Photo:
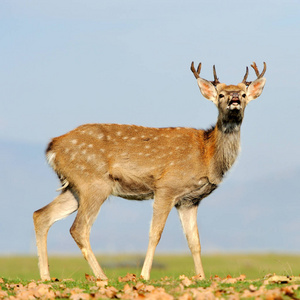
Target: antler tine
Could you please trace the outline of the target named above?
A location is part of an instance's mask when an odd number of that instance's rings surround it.
[[[253,62],[251,66],[254,70],[256,74],[257,78],[258,79],[263,77],[266,71],[266,64],[267,63],[263,62],[264,66],[263,71],[260,73],[255,62]],[[251,81],[246,81],[246,80],[248,76],[248,67],[246,67],[246,73],[243,79],[242,83],[243,83],[248,86],[253,82]]]
[[[200,74],[202,64],[201,61],[198,65],[197,69],[197,73]]]
[[[254,70],[256,74],[257,78],[257,79],[262,78],[266,71],[266,64],[267,63],[263,62],[264,66],[263,71],[260,73],[255,62],[253,62],[253,64],[251,66]]]
[[[243,83],[248,86],[249,84],[250,86],[251,82],[247,82],[246,80],[248,76],[249,70],[247,66],[246,67],[246,72],[243,79],[242,83]]]
[[[200,78],[199,73],[200,75],[201,67],[201,63],[199,63],[197,70],[196,72],[194,65],[194,63],[192,60],[191,67],[192,68],[190,68],[194,75],[196,79]]]
[[[260,74],[256,64],[254,61],[251,66],[254,70],[255,72],[257,77],[259,77]]]
[[[262,78],[264,75],[266,71],[266,64],[267,63],[263,62],[264,66],[264,68],[262,72],[263,73],[261,73],[259,78]]]
[[[214,81],[211,81],[212,84],[216,86],[216,85],[220,83],[217,76],[216,72],[215,65],[213,65],[213,69]]]
[[[197,71],[196,71],[194,66],[194,62],[192,60],[191,66],[190,68],[196,79],[200,78],[200,76],[199,76],[201,71],[201,67],[202,65],[200,62],[197,68]],[[216,72],[215,65],[213,65],[213,69],[214,81],[210,81],[212,84],[216,86],[216,85],[220,83],[217,76]]]

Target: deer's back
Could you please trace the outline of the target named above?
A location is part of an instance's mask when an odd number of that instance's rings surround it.
[[[48,161],[61,179],[66,179],[74,186],[94,180],[104,180],[112,184],[112,194],[131,199],[145,199],[152,198],[155,191],[160,188],[178,189],[192,187],[198,184],[199,180],[206,175],[205,145],[203,145],[203,132],[195,129],[187,128],[150,128],[132,125],[104,124],[85,124],[62,136],[55,138],[51,141],[47,150]]]

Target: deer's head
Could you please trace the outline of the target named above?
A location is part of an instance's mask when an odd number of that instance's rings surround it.
[[[209,81],[200,77],[201,63],[198,66],[197,71],[195,70],[193,61],[191,65],[191,70],[197,80],[198,85],[203,96],[214,103],[217,107],[219,111],[219,118],[221,118],[222,122],[232,122],[240,124],[242,121],[244,114],[244,110],[247,104],[261,95],[265,84],[266,80],[263,76],[266,71],[266,65],[264,62],[264,70],[260,73],[255,63],[251,65],[257,75],[257,79],[254,81],[246,81],[248,74],[248,66],[246,69],[246,73],[242,82],[236,85],[228,85],[219,82],[216,73],[215,66],[213,66],[214,81]]]

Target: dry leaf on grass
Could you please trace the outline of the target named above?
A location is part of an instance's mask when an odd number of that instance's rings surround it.
[[[85,277],[87,281],[92,282],[96,282],[97,280],[95,277],[86,273],[85,272]]]
[[[243,275],[241,275],[238,277],[234,278],[230,275],[226,275],[228,276],[224,279],[220,281],[223,283],[228,283],[233,284],[239,281],[244,281],[246,278],[246,276],[242,274]]]
[[[182,284],[186,287],[190,286],[190,285],[194,283],[189,279],[189,278],[184,275],[180,275],[179,278],[180,279]]]
[[[174,297],[165,292],[166,291],[162,288],[156,288],[150,293],[146,295],[145,294],[145,299],[158,300],[173,300],[174,298]]]
[[[88,300],[90,299],[90,295],[86,293],[80,293],[78,294],[74,294],[70,296],[70,299],[73,300]]]
[[[202,276],[199,274],[194,276],[190,279],[197,281],[204,280],[203,276]]]
[[[104,287],[108,285],[108,280],[101,280],[97,279],[96,283],[97,287]]]
[[[136,282],[136,275],[134,274],[127,273],[127,275],[123,277],[119,277],[118,280],[120,282],[126,282],[131,281]]]
[[[105,290],[105,295],[109,298],[114,298],[118,292],[118,291],[115,287],[109,286],[111,287],[107,287]]]
[[[300,277],[298,276],[284,276],[274,275],[270,277],[263,283],[267,284],[272,283],[289,283],[296,282],[300,281]]]

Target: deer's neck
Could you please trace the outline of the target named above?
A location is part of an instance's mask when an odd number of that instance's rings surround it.
[[[210,179],[213,183],[218,184],[222,181],[223,177],[227,171],[231,168],[235,161],[239,153],[240,149],[240,129],[241,123],[231,122],[225,122],[225,123],[219,120],[213,130],[211,137],[210,145],[213,149],[213,155],[209,165],[209,175]]]

